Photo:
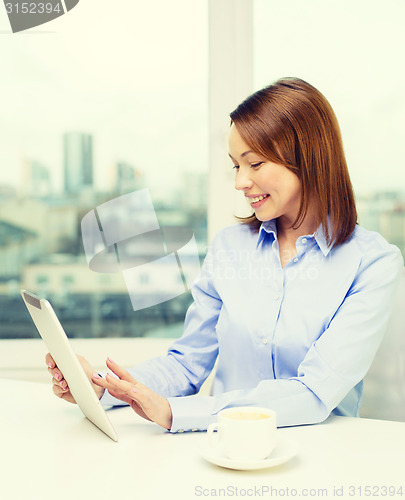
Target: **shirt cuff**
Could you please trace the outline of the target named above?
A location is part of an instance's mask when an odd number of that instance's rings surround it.
[[[192,431],[205,431],[210,423],[216,422],[217,416],[213,409],[214,405],[214,397],[208,396],[190,395],[192,396],[176,397],[171,397],[167,398],[172,410],[172,425],[170,432],[174,433]]]

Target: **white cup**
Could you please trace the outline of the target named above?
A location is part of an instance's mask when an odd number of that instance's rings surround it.
[[[207,433],[208,441],[211,446],[218,449],[222,454],[231,459],[252,461],[265,459],[270,455],[274,448],[276,443],[276,432],[277,428],[275,412],[267,408],[255,407],[234,407],[223,410],[218,413],[218,421],[208,426]]]

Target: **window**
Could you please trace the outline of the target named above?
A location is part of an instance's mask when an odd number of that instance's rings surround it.
[[[300,77],[316,86],[327,97],[335,111],[340,124],[349,168],[357,200],[360,224],[368,229],[380,231],[386,239],[399,247],[405,257],[405,176],[402,157],[402,145],[405,139],[404,118],[404,85],[405,70],[402,63],[405,34],[403,28],[405,4],[394,0],[383,2],[356,1],[324,2],[317,0],[278,2],[271,0],[254,0],[254,88],[260,88],[281,77],[288,76]]]
[[[180,336],[186,308],[191,301],[190,294],[185,293],[162,304],[134,311],[121,273],[101,274],[89,269],[84,253],[80,226],[84,215],[106,202],[145,188],[149,190],[159,224],[165,227],[187,226],[195,234],[201,258],[206,250],[208,153],[208,55],[207,2],[203,0],[160,0],[150,3],[139,0],[121,0],[118,8],[107,2],[98,3],[96,17],[93,9],[84,2],[67,15],[35,29],[37,35],[4,34],[9,28],[7,17],[0,17],[2,76],[0,84],[3,101],[0,128],[2,143],[0,155],[0,338],[38,337],[18,293],[20,287],[44,295],[52,302],[68,333],[74,336],[152,336],[157,329],[167,325]],[[141,286],[151,287],[152,277],[143,276]]]
[[[376,229],[405,253],[405,199],[400,147],[404,138],[401,52],[405,35],[402,28],[405,4],[391,0],[385,3],[351,2],[330,3],[313,0],[282,3],[271,0],[194,0],[157,1],[121,0],[119,9],[112,9],[109,3],[98,3],[97,19],[86,3],[53,22],[54,32],[39,27],[37,36],[4,34],[9,28],[6,17],[0,18],[2,75],[0,86],[5,101],[2,107],[0,168],[0,338],[37,337],[19,296],[19,287],[39,292],[51,299],[75,336],[155,336],[164,331],[181,335],[184,314],[192,298],[186,293],[161,304],[134,311],[121,273],[100,274],[89,269],[84,253],[79,224],[84,216],[104,203],[143,188],[149,189],[160,226],[191,227],[203,259],[207,243],[216,231],[246,209],[241,196],[232,196],[232,175],[227,157],[226,136],[229,126],[228,113],[251,92],[283,76],[299,76],[314,84],[329,98],[339,120],[359,211],[359,223],[369,229]],[[146,289],[156,282],[154,274],[139,280]],[[62,276],[72,276],[72,281],[62,286]],[[207,207],[211,235],[207,236]]]

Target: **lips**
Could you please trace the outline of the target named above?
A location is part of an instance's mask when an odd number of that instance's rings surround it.
[[[256,210],[257,209],[261,207],[267,200],[270,196],[269,194],[265,194],[256,196],[249,195],[251,196],[246,195],[247,200],[250,204],[252,208]]]
[[[266,194],[265,195],[253,196],[247,196],[248,200],[250,204],[256,203],[268,197],[270,195]]]

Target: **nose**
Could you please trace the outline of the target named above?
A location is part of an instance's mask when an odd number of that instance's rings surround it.
[[[249,190],[253,186],[253,182],[250,177],[250,174],[249,169],[244,169],[246,168],[239,167],[235,177],[235,189],[238,190],[244,190],[242,191]]]

